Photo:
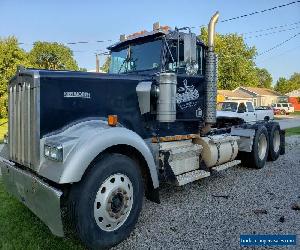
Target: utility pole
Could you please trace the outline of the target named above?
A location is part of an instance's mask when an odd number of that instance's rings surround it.
[[[99,72],[99,60],[97,52],[96,55],[96,72]]]

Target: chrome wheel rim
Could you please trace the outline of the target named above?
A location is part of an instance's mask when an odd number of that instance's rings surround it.
[[[279,130],[275,130],[273,138],[273,144],[274,152],[277,153],[279,151],[280,147],[280,137]]]
[[[124,224],[128,217],[132,208],[133,202],[133,188],[132,184],[130,180],[126,175],[118,173],[110,176],[102,183],[96,195],[94,203],[94,217],[97,224],[102,230],[110,232],[116,230]]]
[[[265,157],[267,149],[267,139],[265,135],[266,134],[262,134],[259,136],[258,145],[258,155],[261,161],[262,160],[265,158]]]

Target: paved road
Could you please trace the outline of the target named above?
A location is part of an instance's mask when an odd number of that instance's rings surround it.
[[[280,120],[276,120],[278,123],[279,121],[280,126],[282,129],[286,129],[295,127],[299,127],[300,125],[300,117],[296,117],[294,118],[289,118]]]

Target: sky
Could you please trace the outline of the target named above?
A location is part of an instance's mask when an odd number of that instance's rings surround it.
[[[242,15],[295,1],[296,0],[213,0],[209,1],[199,0],[153,0],[149,1],[135,0],[120,1],[116,0],[106,1],[86,0],[82,1],[78,0],[29,0],[25,1],[7,0],[0,0],[0,38],[15,35],[22,44],[21,47],[27,51],[31,49],[32,43],[39,40],[64,43],[69,42],[86,41],[90,43],[69,45],[80,67],[95,69],[95,54],[104,51],[108,45],[118,41],[120,34],[130,34],[142,30],[151,30],[154,22],[159,21],[161,25],[167,25],[173,28],[186,26],[195,27],[192,31],[199,35],[199,26],[208,24],[210,18],[216,11],[220,11],[220,20]],[[292,5],[244,18],[218,24],[216,30],[220,33],[245,33],[285,25],[281,28],[263,32],[247,34],[246,42],[248,46],[255,46],[259,54],[279,44],[300,32],[300,2]],[[279,77],[289,77],[295,72],[300,72],[300,34],[281,46],[257,57],[255,61],[258,67],[264,67],[272,74],[274,83]],[[271,32],[277,33],[258,37],[252,37]],[[104,56],[100,56],[100,63],[104,61]],[[100,40],[106,40],[102,43],[96,42]],[[291,25],[297,22],[299,24]]]

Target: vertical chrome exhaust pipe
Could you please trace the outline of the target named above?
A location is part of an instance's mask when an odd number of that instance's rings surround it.
[[[219,17],[219,12],[216,12],[212,17],[209,23],[208,28],[208,48],[206,60],[206,70],[205,74],[206,90],[206,101],[205,128],[201,132],[205,133],[209,132],[212,125],[216,123],[216,110],[217,88],[217,57],[214,51],[214,47],[215,27]]]
[[[219,12],[217,12],[211,17],[208,27],[208,45],[209,49],[215,50],[214,49],[214,45],[215,29],[216,23],[218,22],[219,14]]]

